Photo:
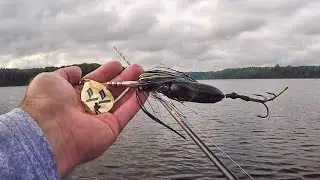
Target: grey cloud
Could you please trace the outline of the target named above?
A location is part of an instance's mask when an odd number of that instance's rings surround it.
[[[315,35],[319,35],[320,33],[320,26],[318,22],[320,22],[320,13],[318,9],[313,11],[307,12],[300,12],[295,19],[297,20],[293,23],[293,31],[296,33],[303,33],[303,34],[312,36]],[[319,5],[320,7],[320,2]]]
[[[83,15],[80,10],[86,7],[85,4],[77,4],[78,2],[73,5],[63,3],[59,6],[55,4],[40,2],[44,5],[52,5],[48,9],[44,8],[43,11],[37,12],[33,12],[30,14],[24,14],[16,18],[5,19],[0,28],[0,32],[2,35],[1,43],[2,47],[1,50],[3,54],[9,53],[16,57],[27,55],[33,52],[48,52],[56,50],[62,47],[66,44],[72,44],[75,48],[79,48],[79,46],[86,46],[90,44],[100,44],[102,45],[111,40],[126,40],[136,35],[147,32],[149,27],[156,23],[156,19],[145,11],[138,10],[123,18],[118,17],[116,12],[94,11]],[[38,18],[46,13],[46,17]],[[24,18],[30,16],[30,20]]]
[[[69,64],[88,62],[104,63],[109,59],[120,59],[112,48],[114,44],[134,63],[138,63],[147,68],[160,63],[182,70],[216,70],[231,67],[274,65],[278,63],[282,65],[307,64],[320,64],[318,59],[320,39],[318,38],[320,30],[318,9],[320,8],[320,3],[315,0],[267,0],[263,1],[247,0],[232,1],[222,0],[201,0],[197,1],[185,0],[170,1],[166,0],[155,1],[139,0],[134,2],[128,1],[106,0],[107,1],[95,0],[90,1],[84,0],[36,0],[32,1],[12,0],[0,0],[0,67],[17,67],[21,68]]]
[[[221,19],[221,23],[218,23],[218,30],[216,33],[216,37],[219,38],[231,38],[234,36],[236,36],[243,32],[248,31],[253,31],[258,29],[264,25],[265,21],[260,19],[248,18],[250,17],[244,18],[234,16],[232,21],[228,20],[230,19],[222,20]]]
[[[291,14],[295,12],[302,7],[306,6],[309,3],[315,2],[318,0],[280,0],[282,1],[276,0],[266,0],[262,1],[252,0],[243,0],[235,1],[221,0],[223,1],[218,1],[220,2],[220,6],[219,7],[223,9],[220,11],[237,12],[241,12],[247,14],[255,15],[257,17],[262,17],[266,18],[267,17],[280,18],[291,15]]]

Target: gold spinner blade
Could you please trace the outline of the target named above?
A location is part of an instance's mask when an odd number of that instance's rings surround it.
[[[86,80],[83,86],[81,93],[81,100],[84,107],[86,111],[92,114],[99,114],[107,112],[113,107],[114,103],[114,98],[111,92],[102,84],[92,80]]]

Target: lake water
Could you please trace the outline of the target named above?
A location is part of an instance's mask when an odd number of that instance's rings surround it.
[[[257,118],[256,115],[265,113],[263,106],[238,100],[227,100],[214,104],[204,104],[186,103],[186,106],[176,104],[184,113],[195,127],[191,126],[194,131],[200,135],[198,128],[207,138],[200,136],[204,141],[240,179],[249,179],[241,170],[223,155],[212,143],[216,144],[230,156],[255,179],[320,179],[320,79],[296,79],[292,80],[282,79],[280,80],[207,80],[202,82],[216,86],[225,93],[234,92],[250,95],[254,93],[277,92],[288,86],[289,90],[275,101],[268,104],[270,109],[270,118],[264,119]],[[93,161],[77,167],[66,179],[177,179],[224,179],[221,174],[198,148],[189,137],[184,140],[147,117],[140,111],[123,131],[115,143],[104,155]],[[0,112],[4,113],[15,107],[19,102],[26,87],[0,88],[1,97],[0,102]],[[163,108],[159,109],[163,121],[184,134],[182,130]],[[198,115],[192,112],[196,111]]]

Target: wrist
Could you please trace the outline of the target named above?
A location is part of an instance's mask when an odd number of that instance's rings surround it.
[[[71,136],[64,131],[62,127],[66,125],[59,123],[68,121],[69,120],[64,118],[69,117],[62,112],[54,112],[55,108],[49,107],[51,106],[46,106],[42,103],[37,103],[35,104],[22,104],[20,108],[27,112],[34,120],[41,129],[48,140],[50,145],[53,150],[57,165],[57,168],[62,177],[65,175],[77,164],[77,155],[74,151],[74,144],[72,140],[72,136]]]

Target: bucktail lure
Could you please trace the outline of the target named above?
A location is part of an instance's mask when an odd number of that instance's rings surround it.
[[[266,118],[269,114],[269,109],[266,103],[275,99],[285,92],[289,88],[287,87],[277,94],[266,92],[273,97],[268,98],[262,95],[254,94],[254,96],[262,98],[256,98],[244,95],[240,95],[234,92],[225,94],[216,87],[198,82],[187,74],[168,68],[159,68],[147,71],[140,75],[137,81],[108,82],[104,83],[100,83],[94,81],[85,79],[84,82],[83,94],[90,94],[88,93],[94,89],[96,93],[91,95],[83,96],[83,103],[90,109],[90,113],[105,112],[111,109],[114,103],[113,97],[111,93],[107,91],[107,87],[124,87],[135,88],[139,91],[157,93],[161,94],[173,100],[180,102],[211,103],[216,103],[226,98],[235,99],[240,99],[249,102],[254,102],[263,104],[266,108],[267,112],[265,115],[257,115],[261,118]],[[141,105],[142,109],[149,117],[173,131],[181,136],[183,136],[165,124],[159,119],[146,110],[142,104]],[[100,91],[96,90],[97,84],[100,84],[101,89]],[[93,101],[94,96],[97,101]],[[141,102],[138,95],[137,99]]]

